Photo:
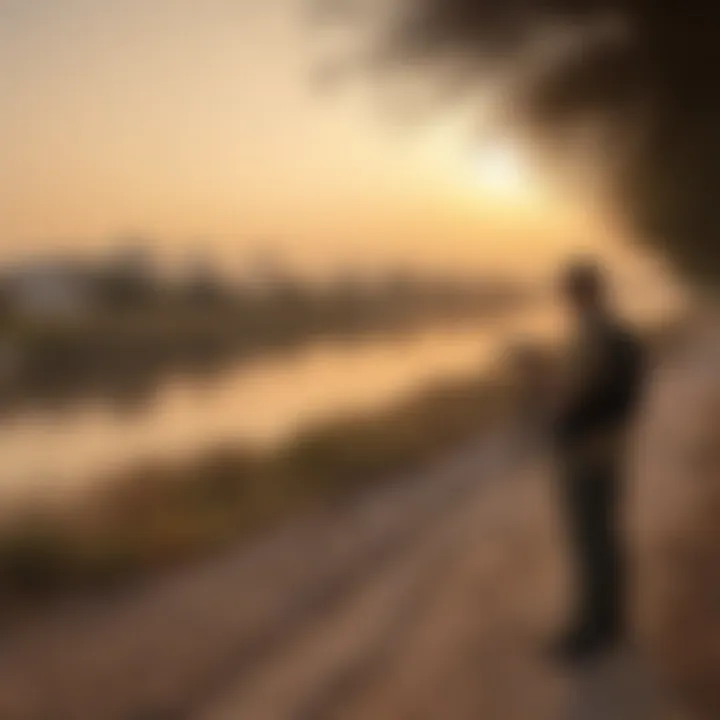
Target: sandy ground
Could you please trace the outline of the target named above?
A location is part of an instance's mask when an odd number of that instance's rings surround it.
[[[0,719],[146,720],[180,718],[211,720],[529,720],[625,720],[684,720],[644,651],[643,632],[651,632],[654,603],[663,583],[662,542],[681,521],[687,489],[681,481],[682,449],[694,430],[687,418],[697,416],[706,380],[693,364],[703,360],[690,353],[657,370],[637,444],[627,522],[637,581],[637,640],[613,655],[567,674],[547,662],[541,647],[559,624],[567,606],[566,560],[553,500],[552,467],[536,455],[524,457],[508,434],[489,438],[416,476],[401,479],[336,508],[315,512],[246,546],[157,579],[120,596],[76,602],[6,632],[0,651]]]

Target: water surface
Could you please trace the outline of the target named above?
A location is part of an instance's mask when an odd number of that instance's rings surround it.
[[[299,429],[344,414],[374,411],[418,392],[435,382],[479,373],[502,361],[503,350],[516,338],[530,336],[550,342],[562,333],[561,315],[550,304],[542,303],[513,317],[388,337],[366,338],[352,342],[320,341],[290,353],[239,362],[208,377],[170,377],[160,384],[147,403],[130,412],[99,401],[72,408],[21,412],[4,418],[0,424],[0,495],[7,503],[21,499],[53,500],[67,497],[94,484],[118,470],[147,459],[183,459],[222,445],[244,443],[267,446],[281,441]],[[659,311],[663,303],[645,297],[639,306],[644,314]]]

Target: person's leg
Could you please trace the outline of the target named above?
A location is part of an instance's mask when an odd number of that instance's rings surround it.
[[[586,519],[588,502],[586,496],[585,487],[587,476],[584,468],[575,467],[568,470],[564,479],[564,491],[566,530],[569,556],[571,564],[570,571],[572,594],[572,614],[568,632],[573,635],[579,633],[586,624],[592,603],[591,584],[591,562],[588,549],[590,545]]]
[[[619,540],[618,503],[619,479],[615,463],[608,462],[589,471],[583,509],[584,520],[583,543],[584,566],[583,575],[585,606],[585,620],[593,632],[604,638],[613,639],[620,635],[622,628],[623,605],[622,554]]]
[[[573,564],[572,572],[575,608],[573,619],[559,647],[561,655],[573,657],[591,652],[615,638],[621,629],[621,555],[618,542],[617,505],[618,478],[612,463],[576,466],[564,474],[563,491],[569,542]]]
[[[573,462],[561,462],[558,487],[558,499],[560,506],[568,559],[570,564],[569,571],[571,599],[571,609],[564,630],[558,638],[554,646],[557,653],[563,656],[572,649],[584,633],[591,607],[590,561],[588,551],[589,547],[585,508],[587,504],[583,488],[587,479],[585,468]]]

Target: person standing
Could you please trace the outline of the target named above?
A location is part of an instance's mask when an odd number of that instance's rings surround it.
[[[574,617],[554,648],[556,656],[563,660],[573,661],[592,656],[613,646],[624,634],[625,608],[624,554],[618,525],[623,493],[623,474],[628,448],[629,435],[640,399],[644,373],[643,350],[638,338],[611,309],[604,274],[593,262],[572,263],[562,274],[561,294],[573,318],[573,338],[553,419],[553,436],[559,464],[560,490],[574,566],[576,608]]]

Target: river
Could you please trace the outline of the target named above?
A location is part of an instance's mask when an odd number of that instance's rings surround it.
[[[17,502],[52,502],[74,496],[121,469],[146,460],[181,460],[222,445],[243,443],[269,446],[308,426],[346,414],[374,411],[409,396],[438,381],[478,374],[500,361],[508,343],[519,337],[533,337],[549,343],[563,332],[557,309],[543,302],[512,317],[388,337],[364,338],[350,342],[317,341],[293,352],[242,361],[207,378],[169,377],[157,387],[151,401],[131,414],[99,401],[70,409],[23,411],[0,420],[0,495],[6,507]],[[663,304],[644,296],[636,311],[645,317],[660,312]]]

